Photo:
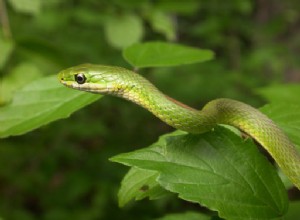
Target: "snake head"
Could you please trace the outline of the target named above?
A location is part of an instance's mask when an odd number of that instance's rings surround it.
[[[58,74],[58,78],[61,83],[66,86],[74,89],[87,91],[88,92],[104,94],[115,94],[119,92],[128,86],[124,84],[125,81],[124,77],[128,74],[124,74],[124,71],[128,71],[126,69],[120,68],[116,70],[116,67],[106,66],[97,65],[97,66],[90,64],[83,64],[63,70]]]

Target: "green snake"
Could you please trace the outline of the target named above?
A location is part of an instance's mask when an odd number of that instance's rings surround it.
[[[175,128],[186,131],[190,133],[201,133],[209,131],[219,124],[226,124],[236,127],[254,139],[269,152],[282,170],[296,187],[300,190],[300,155],[293,144],[278,126],[273,121],[256,109],[248,105],[238,101],[224,98],[216,99],[206,104],[201,111],[194,109],[167,96],[158,90],[155,86],[142,76],[132,71],[120,67],[89,64],[84,64],[61,71],[58,75],[59,80],[64,85],[76,89],[94,93],[109,94],[129,100],[145,108],[166,123]]]

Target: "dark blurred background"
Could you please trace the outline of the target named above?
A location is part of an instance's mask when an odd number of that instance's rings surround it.
[[[228,97],[241,100],[260,108],[266,102],[255,93],[255,89],[277,83],[300,81],[299,47],[300,43],[300,2],[296,0],[255,0],[211,1],[191,0],[180,1],[152,0],[109,0],[64,0],[0,0],[1,29],[0,34],[0,105],[8,104],[17,89],[39,77],[54,74],[64,68],[86,62],[121,66],[131,68],[122,57],[122,49],[136,42],[157,40],[170,41],[214,51],[216,55],[214,60],[209,62],[178,67],[145,69],[139,71],[170,96],[199,109],[208,101],[220,97]],[[49,220],[78,219],[148,219],[160,217],[167,213],[188,210],[197,210],[199,206],[185,203],[174,196],[155,201],[146,200],[130,204],[123,208],[118,208],[117,196],[118,188],[127,168],[108,161],[111,156],[150,145],[161,135],[173,130],[146,111],[126,101],[111,97],[105,97],[99,101],[73,114],[70,118],[52,123],[25,135],[0,140],[0,217],[7,219],[29,220],[36,219]]]

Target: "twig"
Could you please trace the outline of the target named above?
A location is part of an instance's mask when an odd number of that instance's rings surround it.
[[[0,0],[0,20],[2,28],[4,38],[9,39],[12,37],[9,21],[7,13],[6,6],[3,0]]]

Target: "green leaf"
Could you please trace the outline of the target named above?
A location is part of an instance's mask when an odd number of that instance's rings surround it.
[[[168,66],[172,66],[202,62],[210,60],[215,56],[211,50],[198,49],[193,47],[185,46],[178,44],[162,42],[148,42],[146,43],[138,43],[131,46],[127,48],[123,51],[123,57],[132,65],[136,67],[145,67]]]
[[[153,10],[153,11],[149,13],[149,20],[151,25],[153,29],[154,30],[165,35],[166,39],[170,41],[174,41],[176,39],[175,24],[174,26],[173,18],[169,15],[159,10]]]
[[[3,39],[0,35],[0,49],[1,53],[0,60],[0,69],[2,69],[8,59],[14,48],[14,44],[11,40]]]
[[[212,220],[212,217],[202,214],[194,212],[185,212],[187,213],[171,214],[167,215],[161,218],[155,219],[158,220]],[[217,220],[216,218],[215,220]]]
[[[275,104],[276,103],[265,105],[264,107],[260,108],[260,110],[273,120],[280,128],[284,130],[289,137],[293,142],[294,143],[300,147],[300,135],[299,137],[300,131],[300,104],[296,105],[298,104],[283,103],[279,102],[281,103]]]
[[[263,106],[260,110],[274,121],[287,135],[300,151],[300,139],[299,135],[300,131],[300,105],[298,95],[300,92],[300,85],[294,84],[289,84],[285,85],[274,85],[259,89],[256,91],[260,94],[270,102],[270,104]],[[279,172],[281,178],[288,189],[293,185],[287,177],[281,172]]]
[[[130,200],[134,199],[137,200],[141,200],[147,197],[149,197],[151,200],[160,198],[169,193],[159,185],[156,181],[156,179],[158,175],[158,173],[154,171],[141,169],[133,167],[129,171],[122,180],[121,187],[118,194],[119,200],[119,206],[122,207],[127,204]]]
[[[18,12],[33,14],[34,15],[39,13],[41,9],[41,1],[39,0],[9,0],[10,3],[14,9]]]
[[[296,202],[292,202],[290,203],[288,212],[284,219],[285,220],[295,220],[299,218],[300,214],[300,201],[294,201]]]
[[[26,84],[40,77],[41,76],[41,72],[34,63],[25,62],[18,65],[14,68],[13,68],[11,72],[4,77],[1,83],[0,88],[0,106],[10,101],[15,91]]]
[[[257,92],[269,101],[269,102],[279,104],[281,103],[284,104],[288,102],[291,103],[297,103],[299,104],[300,85],[298,84],[287,84],[285,85],[276,85],[270,86],[263,88],[257,89]]]
[[[169,3],[171,2],[165,1],[159,1],[156,3],[156,7],[163,11],[164,11],[175,14],[190,15],[197,12],[202,4],[202,2],[197,0],[186,0],[184,1],[172,1],[172,4]]]
[[[123,14],[125,15],[117,16],[113,16],[107,17],[107,19],[105,23],[105,34],[108,41],[111,45],[117,48],[121,49],[138,42],[142,39],[144,32],[142,23],[141,18],[133,14]]]
[[[285,85],[276,85],[263,88],[256,91],[271,103],[261,108],[261,111],[267,115],[277,124],[283,129],[294,143],[300,147],[300,139],[299,135],[300,131],[300,104],[299,99],[300,89],[300,85],[294,84],[289,84]]]
[[[127,165],[159,172],[158,181],[162,187],[174,193],[178,193],[180,198],[206,206],[210,209],[218,211],[220,216],[226,219],[267,219],[279,217],[286,213],[288,201],[285,189],[275,170],[267,161],[250,140],[246,141],[242,139],[227,129],[219,126],[215,131],[199,135],[182,135],[166,137],[166,142],[160,141],[150,147],[129,153],[119,155],[112,158],[113,161]]]
[[[11,104],[0,108],[0,138],[7,137],[13,135],[19,135],[27,132],[58,119],[68,117],[73,112],[82,107],[95,101],[101,97],[100,95],[90,94],[66,88],[58,82],[56,76],[52,76],[37,80],[29,84],[25,87],[17,92]]]
[[[118,194],[119,206],[122,207],[124,206],[133,199],[137,200],[141,200],[147,197],[152,200],[161,198],[171,193],[161,187],[156,180],[159,173],[150,170],[140,169],[136,167],[132,167],[122,180],[120,189]],[[177,130],[171,133],[167,134],[160,137],[157,143],[162,145],[166,144],[166,137],[175,136],[181,134],[187,134],[183,131]]]

